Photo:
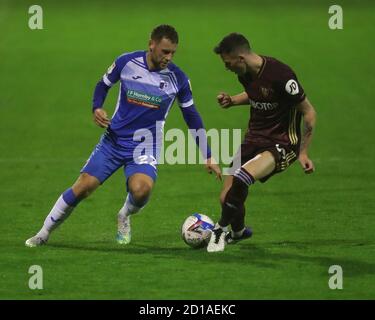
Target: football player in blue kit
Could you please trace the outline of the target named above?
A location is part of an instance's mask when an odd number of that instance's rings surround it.
[[[60,196],[46,218],[42,227],[36,235],[26,241],[26,246],[33,247],[45,244],[48,240],[52,231],[69,216],[81,200],[87,197],[117,170],[123,166],[126,178],[126,184],[128,193],[124,204],[118,214],[118,229],[116,239],[119,244],[128,244],[131,240],[130,216],[143,208],[149,200],[157,175],[157,162],[161,144],[163,126],[169,111],[176,98],[189,129],[205,129],[202,120],[194,105],[191,89],[190,82],[184,72],[171,62],[178,46],[178,34],[172,26],[166,25],[160,25],[152,31],[148,51],[138,51],[124,54],[117,58],[96,86],[93,101],[93,113],[95,124],[107,129],[97,144],[75,183]],[[211,157],[211,152],[205,135],[198,135],[194,137],[206,160],[205,165],[209,173],[214,172],[221,180],[221,170]],[[109,89],[120,80],[119,95],[113,117],[109,119],[103,105]],[[143,139],[138,138],[143,135]]]

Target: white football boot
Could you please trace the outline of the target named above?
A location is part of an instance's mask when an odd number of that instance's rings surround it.
[[[207,251],[210,252],[217,252],[224,251],[225,245],[225,239],[226,233],[223,229],[219,227],[212,230],[212,232],[210,240],[207,247]]]
[[[25,245],[28,247],[34,247],[41,246],[46,244],[48,240],[48,238],[44,238],[37,235],[36,235],[26,240]]]

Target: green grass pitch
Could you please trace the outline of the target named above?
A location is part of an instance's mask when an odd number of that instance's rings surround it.
[[[375,299],[374,146],[374,43],[374,5],[365,1],[337,1],[344,10],[344,30],[331,30],[328,26],[330,1],[283,2],[259,1],[113,1],[38,1],[44,11],[44,30],[28,29],[28,8],[35,2],[0,0],[0,138],[0,299]],[[297,163],[265,184],[252,186],[247,204],[247,221],[255,231],[251,240],[227,248],[223,254],[209,254],[204,250],[190,250],[180,238],[180,227],[186,215],[199,211],[217,220],[220,213],[218,197],[222,185],[197,165],[161,165],[151,201],[141,214],[133,218],[133,243],[124,249],[115,243],[116,215],[126,195],[123,174],[121,169],[91,197],[83,202],[59,230],[52,235],[48,246],[31,249],[24,246],[25,240],[36,232],[59,195],[74,182],[82,166],[100,137],[102,130],[94,125],[91,118],[91,99],[95,84],[116,56],[124,52],[146,49],[150,30],[161,22],[174,25],[180,34],[180,45],[174,60],[191,78],[195,101],[207,128],[246,128],[248,107],[220,111],[214,99],[221,89],[236,94],[241,88],[234,75],[225,71],[223,64],[211,50],[225,34],[234,31],[246,34],[257,53],[273,56],[291,65],[296,72],[318,114],[317,128],[310,154],[316,165],[316,174],[306,177]],[[29,290],[30,265],[39,265],[43,268],[44,290]],[[343,270],[343,290],[331,290],[328,286],[330,265],[340,265]],[[174,105],[165,128],[187,128],[178,107]],[[105,105],[109,113],[113,112],[118,90],[117,86],[111,90]]]

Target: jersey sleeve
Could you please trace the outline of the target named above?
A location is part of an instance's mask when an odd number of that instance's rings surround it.
[[[201,117],[199,113],[193,104],[188,107],[181,108],[182,113],[185,121],[189,128],[192,135],[201,151],[202,155],[205,159],[211,158],[211,150],[209,145],[207,141],[207,136],[205,128]]]
[[[181,108],[185,108],[190,106],[194,104],[190,80],[188,79],[186,75],[181,72],[178,76],[177,78],[179,83],[179,90],[177,96],[178,103]]]
[[[121,76],[121,72],[126,63],[126,58],[123,54],[115,60],[112,65],[108,68],[106,73],[104,74],[102,79],[105,84],[110,87],[114,85],[119,80]]]
[[[283,72],[279,81],[279,87],[282,95],[287,101],[289,103],[294,106],[298,104],[304,100],[306,96],[304,90],[302,86],[298,80],[296,74],[290,69],[288,69]]]

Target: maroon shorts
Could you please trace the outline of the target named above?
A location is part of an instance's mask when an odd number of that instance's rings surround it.
[[[287,145],[277,144],[261,144],[245,142],[241,144],[241,145],[232,162],[231,166],[234,170],[233,163],[238,166],[239,162],[238,160],[240,155],[240,162],[241,166],[259,154],[265,151],[269,151],[273,156],[275,160],[276,165],[274,171],[270,174],[266,176],[258,181],[265,182],[272,176],[277,173],[281,172],[288,168],[297,158],[299,153],[299,149],[295,146],[292,147]],[[239,151],[241,152],[239,156]],[[237,161],[234,160],[237,159]]]

